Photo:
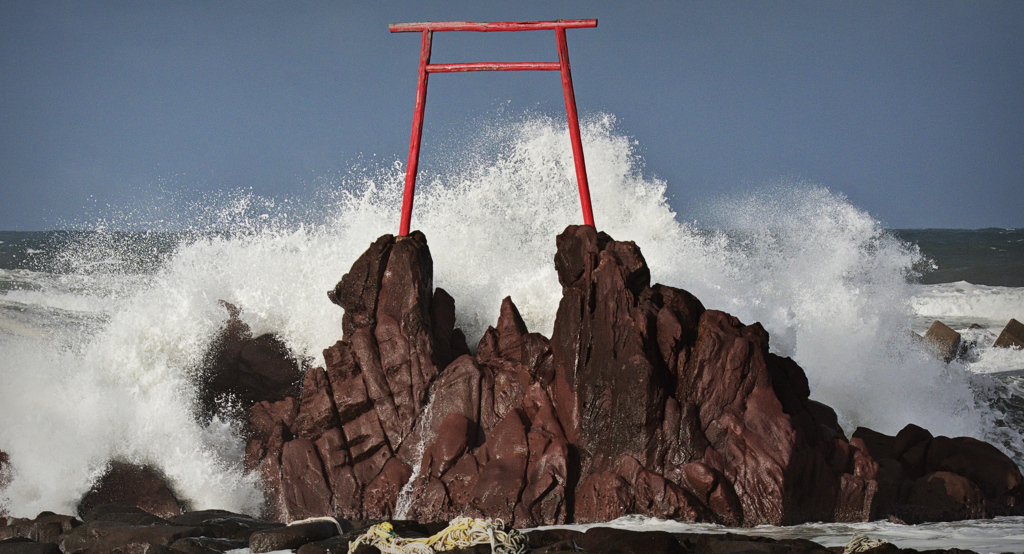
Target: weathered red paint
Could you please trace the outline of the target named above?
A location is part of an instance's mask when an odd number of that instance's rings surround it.
[[[564,28],[555,29],[566,108],[568,123],[568,128],[570,135],[581,203],[585,225],[594,226],[589,188],[579,127],[577,111],[571,76],[566,37]]]
[[[431,64],[426,67],[428,73],[468,72],[473,71],[519,71],[536,70],[559,71],[561,68],[561,64],[557,62],[477,62],[473,63]]]
[[[426,30],[437,31],[462,31],[493,32],[547,30],[571,28],[591,28],[597,26],[597,19],[582,19],[580,20],[529,21],[505,22],[482,22],[460,21],[424,22],[396,23],[389,24],[389,32],[413,32]]]
[[[565,29],[570,28],[589,28],[597,26],[597,19],[579,20],[533,21],[517,22],[470,22],[466,21],[395,23],[389,25],[390,32],[422,32],[417,91],[403,201],[400,235],[405,236],[409,234],[423,123],[428,77],[429,73],[441,73],[483,71],[520,71],[531,70],[560,71],[567,112],[568,124],[584,220],[585,225],[594,226],[592,209],[571,75]],[[432,33],[436,31],[447,31],[510,32],[536,30],[555,30],[559,62],[489,62],[430,64]]]

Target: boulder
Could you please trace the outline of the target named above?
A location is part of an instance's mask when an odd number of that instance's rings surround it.
[[[716,534],[674,533],[675,538],[691,552],[702,554],[748,554],[752,553],[773,554],[825,554],[842,553],[845,549],[842,546],[827,548],[806,539],[775,539],[758,536],[747,536],[731,533]],[[912,554],[912,550],[901,550],[886,542],[883,547],[861,551],[873,554],[897,554],[901,553]],[[931,553],[937,554],[937,550]]]
[[[1024,324],[1015,319],[1011,319],[1004,328],[994,343],[993,347],[1010,348],[1014,348],[1019,349],[1024,348]]]
[[[297,550],[297,554],[349,554],[349,544],[365,532],[365,528],[358,531],[348,529],[345,533],[318,541],[308,543],[302,546]],[[356,552],[364,554],[368,551],[372,552],[377,549],[366,546],[361,546]]]
[[[58,544],[48,542],[40,543],[29,540],[14,540],[10,541],[0,541],[0,554],[62,554]]]
[[[163,518],[171,518],[181,513],[184,507],[171,488],[166,477],[158,470],[152,466],[113,461],[108,466],[107,470],[82,498],[77,507],[78,513],[84,515],[97,506],[113,504],[136,507],[150,514]]]
[[[112,523],[124,525],[139,526],[166,525],[170,523],[168,520],[161,518],[134,506],[115,504],[104,504],[95,507],[82,514],[82,520],[86,523]]]
[[[576,541],[579,547],[588,552],[614,554],[627,554],[637,552],[643,552],[671,554],[684,554],[688,552],[673,535],[664,531],[654,531],[644,532],[604,527],[595,527],[588,530]]]
[[[222,510],[202,510],[183,513],[170,520],[171,524],[200,528],[202,537],[238,541],[242,541],[247,544],[251,534],[257,531],[278,527],[282,524],[258,520],[250,516]]]
[[[257,531],[250,536],[248,548],[255,554],[281,550],[294,550],[308,543],[324,540],[340,534],[337,526],[334,522],[326,521],[311,521],[313,522],[302,523]]]
[[[106,521],[95,521],[86,523],[64,534],[60,542],[60,550],[66,554],[99,554],[117,552],[167,552],[171,544],[182,538],[198,536],[202,533],[199,528],[163,525],[150,525],[138,526]]]
[[[915,523],[941,521],[953,521],[967,519],[977,519],[985,517],[985,504],[984,495],[976,485],[964,477],[950,472],[938,471],[915,480],[911,484],[905,500],[897,510],[896,516],[906,523]]]
[[[658,352],[656,330],[658,309],[649,286],[650,273],[638,248],[631,242],[620,243],[588,226],[571,226],[557,238],[556,268],[563,291],[556,318],[551,342],[554,376],[552,400],[570,443],[578,446],[581,475],[607,470],[623,453],[641,459],[653,443],[662,418],[667,386],[672,379],[663,362],[648,355]]]
[[[240,310],[229,303],[222,302],[228,311],[229,317],[224,327],[209,348],[200,371],[200,387],[197,394],[198,415],[201,420],[207,420],[226,409],[231,416],[238,412],[244,413],[254,404],[261,401],[275,402],[290,397],[297,397],[303,370],[302,364],[293,358],[286,345],[276,335],[266,334],[254,337],[248,325],[239,319]]]
[[[377,519],[391,519],[395,517],[394,509],[400,491],[410,478],[412,473],[409,467],[396,458],[390,458],[374,479],[366,485],[364,492],[363,512],[367,517]]]
[[[987,517],[1024,514],[1024,478],[1014,462],[993,445],[970,437],[933,437],[926,429],[910,424],[894,436],[889,436],[864,428],[857,428],[853,440],[865,445],[878,465],[879,500],[875,512],[876,517],[896,517],[907,522],[948,521],[973,517]]]
[[[930,442],[925,461],[926,472],[949,472],[969,480],[972,485],[976,487],[985,501],[984,517],[1021,514],[1024,501],[1024,478],[1014,462],[1007,456],[991,444],[969,437],[951,438],[940,436]]]
[[[174,552],[183,552],[187,554],[219,554],[233,550],[245,549],[249,543],[245,541],[230,539],[204,537],[188,537],[177,540],[170,545],[170,550]]]
[[[14,518],[4,526],[0,526],[0,540],[20,538],[42,543],[57,543],[61,534],[79,526],[83,523],[73,516],[55,514],[44,510],[33,519]]]
[[[283,400],[276,402],[262,401],[255,404],[250,408],[247,423],[247,431],[248,439],[245,452],[244,466],[247,471],[255,471],[264,460],[276,458],[279,463],[280,449],[284,441],[289,440],[294,436],[292,429],[295,425],[299,403],[297,398],[288,397]]]
[[[417,481],[412,486],[410,515],[420,518],[447,519],[466,513],[490,514],[516,526],[532,526],[566,521],[569,447],[546,390],[538,383],[531,384],[529,368],[502,356],[502,324],[499,317],[499,326],[489,330],[481,344],[493,339],[483,355],[478,351],[477,360],[465,355],[449,365],[432,389],[432,407],[423,421],[422,440],[424,444]],[[506,298],[502,317],[519,317],[513,304]],[[519,359],[522,350],[516,347],[503,350]],[[520,325],[520,336],[527,336],[524,325]],[[447,414],[442,420],[435,414]]]
[[[569,542],[578,542],[585,532],[575,530],[559,528],[547,529],[538,529],[525,532],[531,549],[537,549],[542,548],[557,544]]]

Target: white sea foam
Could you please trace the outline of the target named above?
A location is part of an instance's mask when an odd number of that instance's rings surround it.
[[[192,419],[193,375],[202,355],[226,316],[219,299],[236,304],[255,333],[278,332],[296,355],[321,362],[321,350],[341,337],[341,312],[325,295],[375,237],[397,229],[404,172],[396,164],[352,173],[317,196],[313,207],[287,206],[246,193],[219,195],[178,216],[191,233],[154,271],[139,271],[116,235],[102,234],[93,247],[79,245],[64,260],[72,275],[104,274],[105,321],[84,336],[0,336],[0,449],[9,453],[16,474],[1,497],[13,515],[30,516],[43,509],[69,512],[108,460],[115,458],[152,463],[162,469],[193,507],[254,512],[261,498],[254,477],[243,475],[237,425],[216,421],[205,428]],[[709,307],[730,311],[749,324],[760,320],[772,335],[772,349],[794,358],[808,371],[813,397],[835,407],[849,430],[861,424],[892,433],[911,421],[942,434],[987,436],[993,423],[987,408],[977,406],[963,366],[945,366],[918,349],[906,334],[914,315],[914,288],[904,281],[919,254],[890,236],[870,216],[824,188],[792,182],[719,203],[700,225],[679,222],[665,198],[666,183],[644,175],[635,142],[615,131],[613,117],[591,119],[583,132],[597,227],[619,240],[635,240],[649,261],[654,281],[689,289]],[[562,123],[543,116],[490,126],[439,171],[422,174],[412,226],[426,232],[434,259],[435,281],[456,299],[458,322],[473,342],[496,320],[502,297],[510,294],[531,330],[549,334],[561,291],[552,264],[557,233],[581,220],[569,139]],[[2,293],[40,304],[59,301]]]
[[[900,548],[912,548],[918,550],[941,550],[956,548],[975,551],[981,554],[1024,551],[1024,517],[1002,517],[991,519],[915,525],[905,525],[883,521],[858,523],[808,524],[787,527],[763,526],[736,529],[710,524],[699,524],[662,520],[640,516],[627,516],[607,523],[584,525],[569,525],[546,527],[551,528],[565,528],[582,531],[595,527],[609,527],[639,531],[663,531],[673,533],[719,534],[731,532],[749,536],[762,536],[778,540],[787,539],[804,539],[813,541],[826,547],[845,547],[856,535],[862,534],[872,539],[879,539],[890,542]]]
[[[977,285],[961,281],[960,282],[917,286],[912,303],[918,328],[926,328],[935,320],[940,320],[956,329],[966,328],[974,323],[987,327],[997,334],[1012,317],[1024,321],[1024,288]]]

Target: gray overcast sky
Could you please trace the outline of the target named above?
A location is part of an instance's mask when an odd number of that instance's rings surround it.
[[[312,179],[344,170],[365,154],[405,160],[414,95],[419,35],[389,35],[388,22],[462,19],[479,21],[598,18],[599,28],[567,31],[580,114],[604,112],[616,115],[621,130],[639,141],[647,172],[668,181],[673,205],[685,217],[697,201],[735,193],[784,177],[799,177],[842,193],[890,227],[1024,227],[1024,2],[209,2],[0,1],[0,230],[47,230],[79,216],[88,203],[127,204],[154,181],[187,190],[251,188],[260,195],[298,194]],[[513,109],[565,113],[556,74],[505,73],[432,78],[424,140],[492,113],[507,100]],[[504,34],[448,33],[436,35],[433,61],[556,60],[553,32]]]

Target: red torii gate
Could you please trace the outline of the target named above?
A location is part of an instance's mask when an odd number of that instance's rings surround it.
[[[417,91],[403,201],[400,236],[409,235],[412,209],[423,123],[428,74],[476,71],[522,71],[527,70],[560,71],[564,94],[574,161],[585,225],[594,226],[592,210],[571,76],[565,29],[570,28],[591,28],[597,26],[597,19],[571,20],[502,22],[474,22],[464,21],[397,23],[388,24],[390,32],[422,32]],[[490,62],[430,64],[432,33],[446,31],[508,32],[537,30],[555,30],[559,62]]]

